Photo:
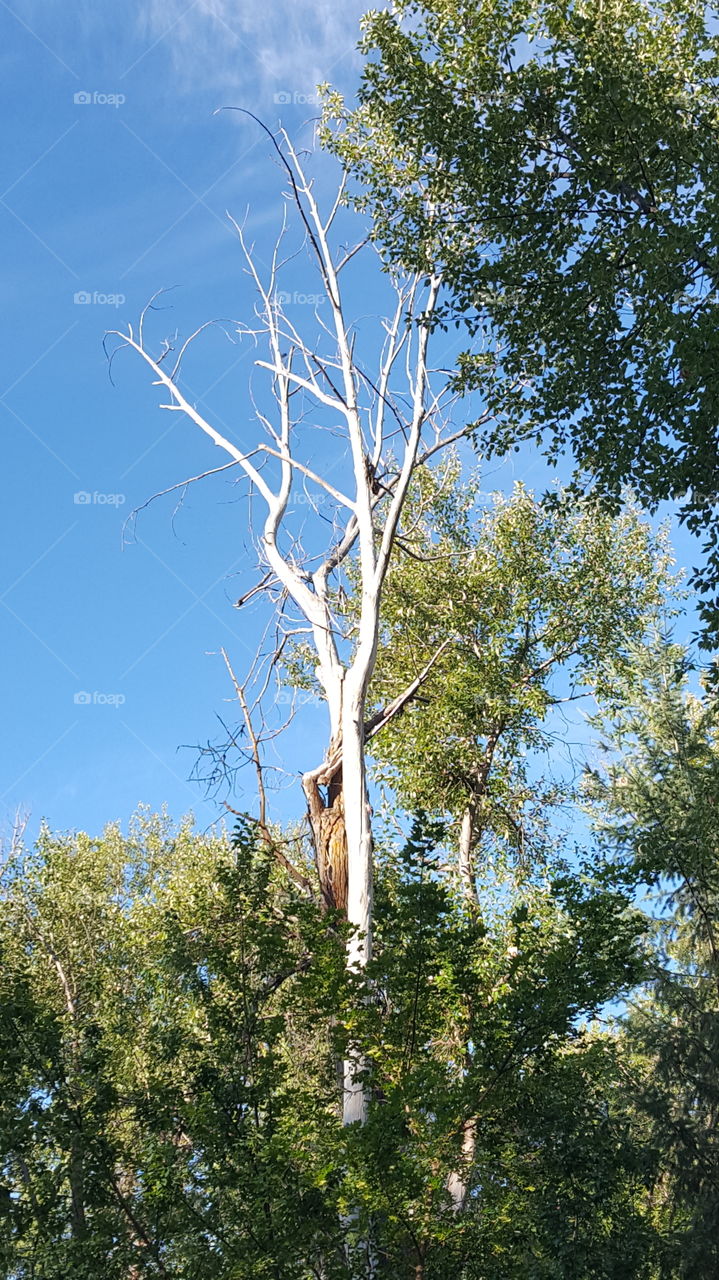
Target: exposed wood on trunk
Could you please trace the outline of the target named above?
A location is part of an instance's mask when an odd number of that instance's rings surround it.
[[[327,763],[303,776],[303,786],[306,797],[322,899],[326,907],[347,912],[348,874],[348,854],[341,746],[332,745]],[[452,642],[451,636],[439,646],[422,671],[401,694],[371,716],[364,727],[364,743],[368,741],[400,715],[417,694],[436,663]]]
[[[303,784],[306,795],[322,901],[326,908],[339,910],[346,914],[347,907],[348,857],[344,807],[342,757],[325,783],[325,794],[323,796],[316,772],[305,774]]]

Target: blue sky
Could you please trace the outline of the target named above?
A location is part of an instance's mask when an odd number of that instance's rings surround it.
[[[223,104],[248,106],[274,126],[281,117],[296,134],[315,112],[311,95],[323,76],[351,86],[359,64],[355,52],[359,5],[303,4],[74,4],[0,4],[3,134],[0,214],[4,247],[2,408],[4,429],[2,617],[4,738],[0,766],[0,820],[5,826],[17,806],[58,826],[98,829],[106,819],[125,819],[138,803],[167,804],[175,816],[192,807],[204,823],[218,812],[187,779],[195,756],[177,747],[216,735],[215,713],[227,714],[231,689],[216,650],[224,644],[241,668],[254,644],[252,624],[229,606],[255,576],[238,494],[222,478],[191,494],[172,531],[170,498],[142,515],[134,544],[122,548],[122,525],[130,510],[156,491],[218,462],[205,443],[160,415],[145,371],[125,359],[110,385],[102,344],[104,330],[132,320],[157,288],[177,285],[167,323],[185,330],[214,315],[249,317],[253,297],[225,211],[244,217],[260,240],[278,218],[280,182],[263,136],[234,114],[212,115]],[[216,345],[193,367],[193,389],[199,399],[223,373],[226,404],[246,420],[247,353]],[[123,697],[124,703],[75,704],[77,692]]]
[[[2,162],[0,204],[4,249],[0,404],[3,420],[1,635],[4,737],[0,749],[0,827],[7,828],[17,808],[58,828],[100,829],[109,819],[125,821],[138,804],[166,805],[176,818],[192,808],[203,827],[218,815],[218,805],[188,779],[195,761],[192,745],[218,736],[217,714],[233,719],[230,682],[218,652],[223,645],[242,672],[257,644],[259,614],[233,610],[232,602],[257,580],[243,493],[223,474],[192,488],[179,512],[173,495],[146,508],[123,540],[125,518],[154,493],[223,461],[188,425],[160,412],[145,368],[125,355],[114,364],[111,384],[102,344],[104,330],[127,325],[158,289],[173,287],[155,333],[190,330],[214,316],[251,320],[253,293],[226,210],[245,222],[249,236],[266,256],[281,214],[281,179],[263,134],[238,113],[213,114],[225,105],[248,107],[274,127],[280,117],[295,139],[310,140],[314,85],[327,79],[352,94],[361,64],[355,49],[362,3],[298,0],[259,6],[246,0],[64,6],[57,0],[0,0]],[[248,344],[228,344],[220,333],[200,349],[187,376],[196,401],[245,440],[253,424],[248,388],[254,354]],[[310,765],[302,750],[322,750],[317,723],[294,727],[286,759]],[[524,456],[494,475],[491,486],[508,485],[515,475],[541,486],[544,470]],[[352,289],[357,310],[372,309],[382,282],[358,277]],[[299,812],[299,796],[280,801],[280,813]],[[306,283],[300,263],[293,283],[301,300]],[[319,165],[319,191],[330,178]]]

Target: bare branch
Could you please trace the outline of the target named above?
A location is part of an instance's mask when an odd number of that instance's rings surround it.
[[[157,492],[131,511],[123,524],[122,531],[122,537],[124,543],[125,531],[130,522],[134,522],[139,512],[146,508],[154,501],[179,489],[186,490],[189,485],[210,476],[225,471],[238,465],[237,461],[233,461],[211,469],[172,485],[167,488]]]
[[[437,649],[421,672],[409,686],[388,705],[370,719],[365,727],[365,741],[369,741],[392,721],[395,717],[401,713],[426,681],[440,657],[454,641],[454,637],[447,637]]]
[[[266,573],[258,584],[257,584],[237,600],[234,604],[234,608],[240,608],[245,604],[253,597],[257,594],[267,589],[274,579],[273,573]]]
[[[259,806],[258,827],[266,847],[294,880],[304,891],[310,893],[312,889],[310,882],[289,860],[279,847],[269,829],[267,821],[267,806],[263,767],[260,752],[260,741],[255,731],[245,694],[245,689],[238,681],[226,652],[223,647],[220,651],[233,684],[241,707],[251,749],[251,758],[256,772]],[[226,803],[225,807],[233,813],[237,812]]]
[[[316,473],[293,458],[288,458],[289,465],[298,470],[335,498],[337,502],[354,512],[355,507],[353,502]],[[262,443],[258,449],[282,460],[283,454]]]
[[[235,462],[239,464],[270,506],[276,502],[276,498],[250,460],[254,450],[247,454],[240,450],[218,431],[189,403],[172,378],[134,337],[130,328],[127,333],[116,331],[110,331],[111,335],[120,338],[122,342],[137,352],[156,375],[156,385],[162,384],[177,403],[160,406],[161,408],[183,412],[211,439],[213,443],[224,450]]]

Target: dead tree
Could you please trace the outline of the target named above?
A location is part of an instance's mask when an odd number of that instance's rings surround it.
[[[199,412],[182,386],[183,361],[205,324],[179,346],[169,339],[155,355],[146,338],[147,308],[137,328],[115,334],[121,346],[133,349],[145,362],[165,396],[162,409],[185,416],[238,467],[264,505],[264,521],[256,543],[266,582],[278,583],[310,639],[316,661],[316,677],[328,711],[328,748],[323,762],[303,775],[323,899],[328,906],[345,910],[354,932],[348,947],[347,965],[362,970],[371,954],[373,855],[365,754],[366,738],[392,709],[366,724],[368,690],[378,645],[381,595],[412,476],[445,446],[467,435],[467,427],[454,428],[446,416],[451,397],[445,374],[430,369],[429,342],[442,281],[437,276],[388,278],[394,302],[374,328],[369,358],[365,327],[349,322],[343,281],[363,253],[376,261],[374,247],[365,240],[348,249],[337,246],[338,224],[346,218],[343,180],[327,215],[322,215],[310,180],[289,138],[283,133],[271,141],[287,182],[286,206],[298,224],[318,282],[318,306],[304,309],[303,333],[280,300],[279,281],[292,256],[286,251],[287,218],[265,275],[241,226],[233,222],[258,298],[255,323],[238,328],[239,336],[265,345],[265,356],[256,360],[272,395],[255,409],[260,428],[250,447],[243,446]],[[312,528],[329,530],[321,554],[303,550],[292,498],[299,493],[323,505],[324,524],[317,520]],[[353,557],[358,619],[353,637],[344,636],[332,601],[348,557]],[[365,1118],[367,1095],[355,1076],[361,1063],[357,1056],[345,1064],[344,1115],[346,1123]],[[400,710],[412,692],[401,691],[393,706]]]

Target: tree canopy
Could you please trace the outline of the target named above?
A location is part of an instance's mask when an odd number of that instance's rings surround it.
[[[514,847],[522,858],[536,859],[554,804],[570,799],[572,775],[582,766],[560,761],[557,739],[568,734],[573,706],[590,695],[603,706],[620,683],[628,699],[633,655],[638,641],[651,634],[661,614],[671,608],[672,582],[667,548],[630,506],[618,517],[607,516],[595,502],[578,503],[558,492],[556,503],[542,504],[520,484],[510,495],[478,496],[479,479],[463,484],[455,463],[442,472],[422,477],[407,514],[406,525],[388,580],[383,612],[382,642],[372,690],[377,706],[383,706],[439,653],[416,699],[369,742],[369,749],[403,808],[450,814],[459,826],[464,815],[469,830],[457,833],[469,877],[474,845],[483,845],[482,861],[494,846]]]
[[[711,1206],[690,1208],[690,1188],[711,1186],[711,1147],[702,1147],[710,1173],[690,1175],[686,1147],[713,1097],[709,1086],[693,1101],[670,1065],[692,1046],[668,1014],[672,999],[685,1001],[702,948],[703,915],[674,953],[683,975],[663,973],[656,925],[635,902],[637,886],[674,874],[670,854],[643,857],[642,823],[662,812],[682,830],[684,783],[636,814],[618,780],[641,717],[647,751],[665,752],[650,658],[638,668],[633,653],[667,586],[666,553],[634,511],[615,518],[570,504],[542,508],[523,489],[475,514],[473,485],[463,488],[450,465],[412,495],[387,591],[378,682],[404,680],[411,644],[433,648],[449,626],[458,651],[411,715],[395,719],[385,758],[397,771],[396,828],[376,828],[375,950],[365,969],[347,969],[345,947],[351,925],[325,903],[310,856],[301,883],[274,854],[282,832],[243,818],[232,837],[173,827],[167,818],[140,812],[126,836],[114,825],[97,838],[42,832],[35,846],[11,853],[0,881],[2,1250],[8,1280],[164,1276],[232,1280],[257,1275],[345,1280],[381,1275],[456,1280],[680,1276],[684,1256],[703,1266],[712,1255]],[[524,775],[520,749],[540,734],[554,686],[525,678],[537,665],[594,688],[604,727],[615,726],[614,773],[593,775],[592,798],[600,846],[587,829],[548,840],[518,868],[511,859],[482,860],[475,902],[457,889],[451,819],[468,797],[446,791],[462,752],[483,750],[489,703],[511,722],[497,788],[486,794],[485,824],[501,842],[500,806],[519,814],[529,792],[539,825],[550,823],[552,799]],[[344,1125],[339,1071],[349,1055],[362,1062],[368,1109],[364,1124]],[[602,1010],[639,990],[648,1013],[612,1026]],[[443,749],[421,771],[422,737],[432,726]],[[666,1114],[685,1116],[682,1142],[661,1128]],[[677,1188],[677,1214],[666,1207],[665,1179]],[[462,712],[461,689],[481,691]],[[714,1007],[709,985],[702,1017]]]
[[[438,321],[463,326],[469,338],[457,372],[460,386],[478,389],[500,421],[476,435],[482,446],[502,452],[521,439],[543,440],[551,458],[569,448],[598,493],[614,504],[626,483],[651,507],[664,499],[675,501],[690,529],[701,533],[707,555],[696,581],[708,591],[700,607],[711,632],[718,626],[713,593],[719,573],[716,514],[719,485],[716,307],[719,262],[717,88],[719,44],[714,9],[696,0],[402,0],[365,19],[366,63],[358,110],[347,113],[336,94],[328,98],[328,115],[342,124],[327,136],[360,179],[359,195],[389,260],[440,271],[452,295]]]
[[[622,889],[561,867],[512,894],[498,893],[486,922],[469,918],[440,873],[442,830],[418,821],[407,841],[379,852],[377,946],[368,974],[351,982],[344,964],[343,929],[283,875],[248,823],[232,839],[203,837],[142,814],[127,838],[111,827],[98,839],[43,834],[36,848],[18,856],[7,866],[0,909],[3,1092],[1,1097],[3,1260],[8,1277],[145,1277],[353,1276],[365,1229],[388,1275],[479,1276],[535,1275],[620,1276],[627,1253],[640,1255],[650,1227],[642,1206],[643,1171],[616,1089],[617,1047],[613,1038],[582,1022],[641,975],[643,922]],[[343,1129],[335,1068],[349,1041],[360,1043],[369,1065],[372,1101],[367,1124]],[[462,1122],[481,1102],[481,1120],[466,1212],[456,1217],[447,1190]],[[457,1072],[457,1052],[467,1055],[467,1068]]]

